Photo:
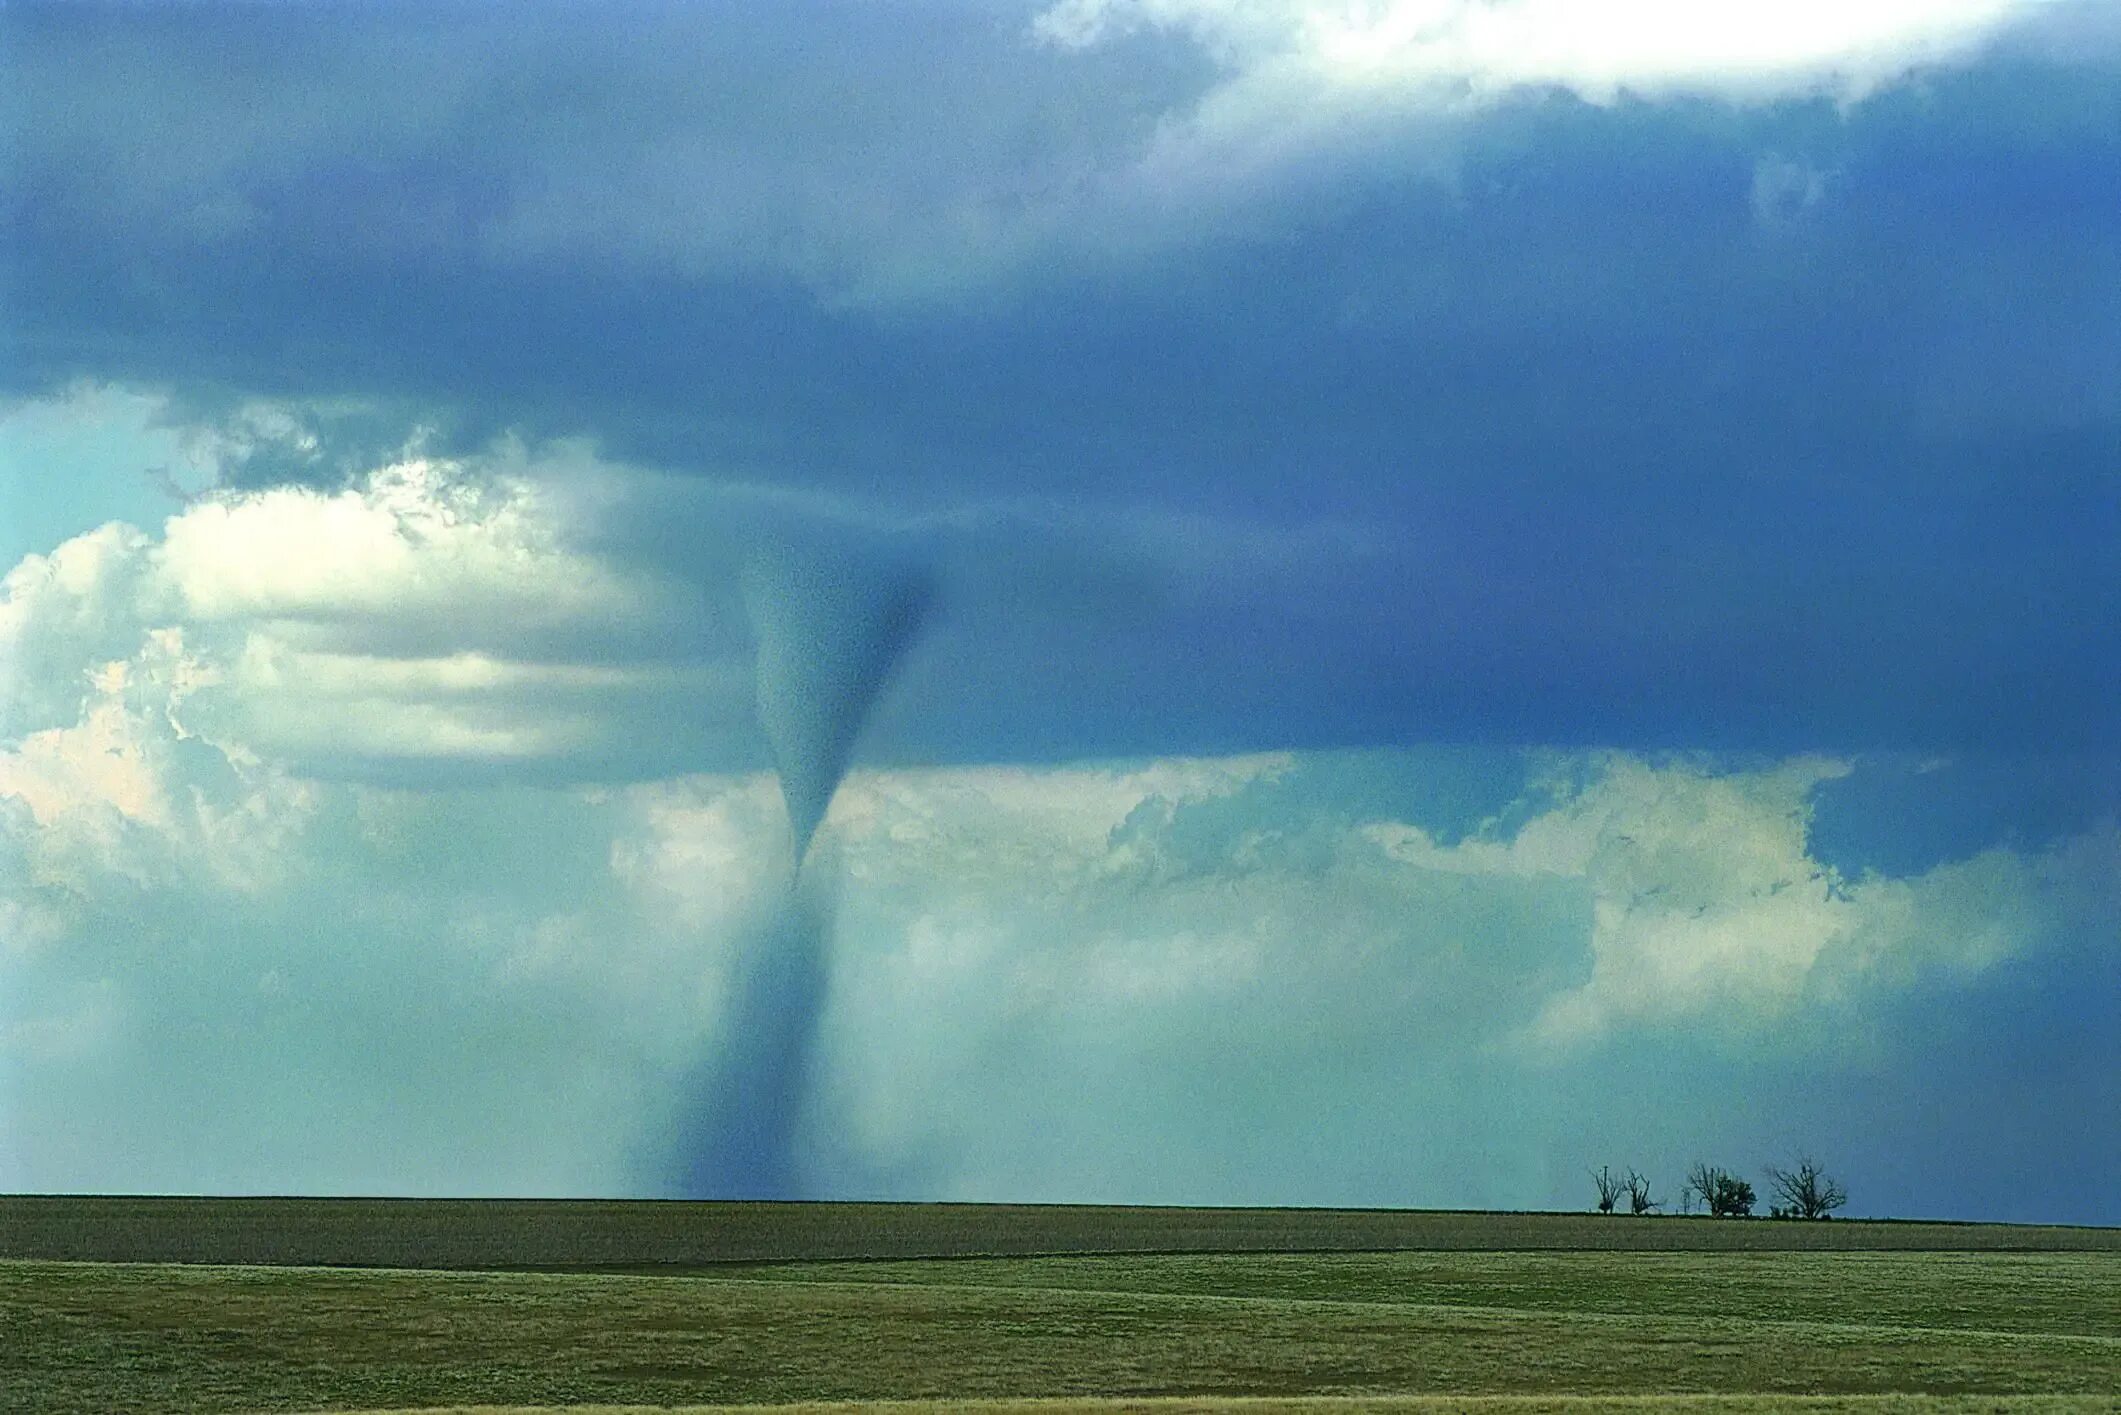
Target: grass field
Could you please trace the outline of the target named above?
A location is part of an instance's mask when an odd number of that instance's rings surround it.
[[[2114,1402],[2096,1397],[2046,1396],[1759,1396],[1689,1395],[1637,1397],[1411,1396],[1343,1397],[1177,1397],[875,1402],[822,1402],[664,1406],[454,1406],[392,1412],[388,1415],[550,1415],[563,1409],[570,1415],[640,1415],[652,1411],[686,1415],[836,1415],[879,1410],[895,1415],[939,1412],[943,1415],[1057,1415],[1070,1411],[1090,1411],[1097,1415],[1209,1415],[1213,1412],[1235,1412],[1239,1415],[2096,1415],[2114,1410]],[[381,1410],[333,1415],[385,1415]]]
[[[1120,1252],[1288,1252],[1366,1250],[1966,1250],[2121,1251],[2121,1229],[1902,1222],[1724,1222],[1701,1218],[1385,1210],[1137,1208],[1107,1206],[498,1200],[287,1199],[0,1196],[0,1258],[443,1268],[663,1270],[738,1261]]]
[[[0,1397],[9,1412],[346,1410],[483,1405],[525,1410],[559,1407],[825,1401],[1020,1402],[1033,1397],[1171,1412],[1194,1407],[1140,1403],[1156,1397],[1275,1399],[1257,1410],[1456,1409],[1472,1397],[1513,1397],[1495,1415],[1606,1411],[2014,1412],[2121,1411],[2121,1253],[2106,1230],[2037,1230],[1965,1229],[1962,1251],[1883,1250],[1879,1234],[1931,1235],[1912,1226],[1754,1224],[1498,1215],[1398,1216],[1439,1240],[1415,1252],[1324,1251],[1336,1216],[1318,1211],[1288,1221],[1322,1250],[702,1263],[698,1252],[758,1242],[796,1209],[776,1205],[740,1217],[695,1210],[721,1237],[695,1237],[682,1272],[474,1271],[44,1261],[21,1256],[24,1229],[0,1231]],[[963,1215],[875,1212],[871,1251],[899,1252],[923,1220],[962,1247]],[[1663,1252],[1530,1244],[1526,1238],[1630,1229],[1670,1234]],[[1227,1246],[1232,1233],[1269,1237],[1272,1219],[1194,1211],[1190,1226]],[[1069,1226],[1093,1240],[1095,1210],[1067,1210],[995,1231],[1049,1238]],[[425,1227],[404,1222],[370,1247],[413,1246]],[[1118,1210],[1108,1230],[1137,1235],[1144,1211]],[[821,1228],[795,1225],[785,1249],[815,1248]],[[1696,1231],[1707,1231],[1750,1246],[1705,1249]],[[639,1257],[595,1246],[589,1266]],[[547,1259],[564,1222],[541,1229]],[[1833,1231],[1840,1251],[1806,1245]],[[837,1243],[859,1240],[840,1215]],[[2079,1251],[2053,1247],[2074,1232]]]
[[[1691,1395],[1639,1397],[1403,1396],[1363,1397],[1179,1397],[876,1402],[822,1402],[664,1406],[456,1406],[388,1412],[392,1415],[555,1415],[643,1415],[651,1411],[682,1415],[848,1415],[852,1412],[885,1411],[895,1415],[939,1412],[943,1415],[1052,1415],[1086,1410],[1098,1415],[1207,1415],[1230,1411],[1242,1415],[2097,1415],[2114,1410],[2114,1402],[2096,1397],[2046,1396],[1755,1396]],[[381,1410],[333,1415],[386,1415]]]

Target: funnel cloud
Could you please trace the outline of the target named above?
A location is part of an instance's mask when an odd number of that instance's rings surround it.
[[[805,1188],[797,1159],[799,1132],[806,1108],[818,1028],[826,998],[830,903],[800,873],[768,913],[739,942],[724,1020],[722,1049],[695,1074],[695,1093],[684,1114],[684,1137],[675,1160],[671,1188],[684,1197],[743,1199],[802,1198]]]
[[[675,1178],[680,1193],[700,1197],[786,1199],[805,1195],[797,1150],[827,990],[830,911],[824,883],[808,852],[879,690],[918,632],[930,600],[930,579],[919,568],[865,560],[853,554],[784,553],[753,558],[745,567],[742,592],[757,642],[756,705],[776,762],[793,837],[791,876],[785,893],[738,948],[719,1057],[701,1073]]]
[[[933,595],[928,574],[914,567],[811,552],[754,557],[745,567],[742,592],[756,640],[756,707],[781,780],[799,867],[849,762],[856,740],[888,675],[918,634]]]

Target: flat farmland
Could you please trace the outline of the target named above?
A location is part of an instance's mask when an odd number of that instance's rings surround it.
[[[320,1233],[367,1264],[63,1261],[22,1253],[19,1227],[0,1263],[0,1410],[320,1411],[480,1408],[513,1411],[893,1402],[968,1411],[2121,1412],[2121,1245],[2106,1230],[1325,1212],[915,1208],[915,1206],[575,1206],[514,1252],[478,1228],[469,1244],[442,1220],[457,1213],[564,1214],[567,1206],[427,1206],[342,1201],[5,1201],[72,1219],[149,1214],[124,1240],[136,1244],[174,1211],[254,1220],[213,1230],[212,1242],[320,1243]],[[611,1215],[697,1225],[675,1261],[641,1262],[644,1240]],[[1147,1246],[1154,1216],[1178,1214],[1201,1251],[1087,1251],[1117,1235]],[[1047,1245],[1044,1255],[953,1256],[981,1241]],[[380,1264],[434,1232],[424,1268]],[[514,1260],[454,1269],[433,1260],[470,1251]],[[364,1236],[348,1221],[363,1213],[395,1216],[396,1226]],[[778,1257],[760,1258],[777,1221],[791,1223]],[[806,1250],[862,1244],[858,1257],[811,1258]],[[906,1244],[947,1244],[946,1255],[896,1256]],[[287,1223],[288,1214],[329,1212],[330,1222]]]
[[[1402,1251],[1765,1251],[1770,1250],[2121,1251],[2121,1229],[1934,1223],[1722,1221],[1688,1217],[1624,1218],[1586,1214],[954,1204],[0,1196],[0,1257],[90,1261],[486,1269],[657,1270],[750,1261],[1111,1253]]]

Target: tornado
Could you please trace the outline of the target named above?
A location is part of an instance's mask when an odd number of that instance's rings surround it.
[[[744,569],[741,591],[756,643],[756,707],[780,780],[792,837],[790,875],[775,900],[739,939],[725,1007],[722,1044],[696,1085],[672,1188],[686,1197],[785,1199],[811,1197],[798,1148],[809,1103],[819,1029],[827,999],[829,941],[835,883],[810,861],[812,846],[880,690],[921,629],[931,598],[930,579],[922,569],[841,548],[757,555]]]
[[[797,1148],[810,1091],[818,1029],[826,999],[830,899],[800,875],[740,934],[731,971],[719,1045],[691,1077],[668,1191],[679,1197],[723,1199],[796,1199],[810,1196]]]
[[[754,558],[745,568],[742,595],[755,632],[757,712],[775,761],[793,833],[797,866],[801,865],[851,757],[854,745],[882,686],[920,630],[932,596],[928,576],[914,567],[815,553]]]

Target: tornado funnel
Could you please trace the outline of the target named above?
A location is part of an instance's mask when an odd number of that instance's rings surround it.
[[[756,641],[756,706],[776,765],[800,863],[847,768],[860,731],[889,674],[918,633],[932,597],[929,576],[915,567],[841,548],[783,550],[754,557],[745,567],[742,591]]]
[[[804,878],[742,932],[730,978],[722,1048],[686,1082],[691,1094],[681,1112],[680,1140],[671,1177],[671,1193],[689,1198],[786,1200],[806,1197],[798,1150],[828,985],[829,889]]]

